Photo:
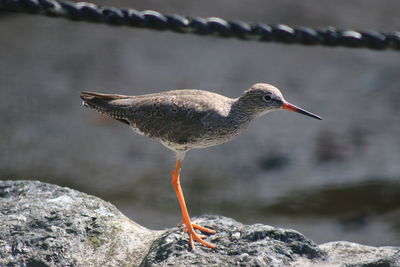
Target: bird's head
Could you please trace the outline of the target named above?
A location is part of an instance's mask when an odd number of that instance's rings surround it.
[[[263,83],[258,83],[253,85],[243,93],[243,95],[238,99],[238,103],[244,111],[252,113],[256,116],[260,116],[265,114],[271,111],[276,110],[283,109],[292,111],[315,118],[321,120],[320,117],[296,106],[286,101],[283,96],[279,89],[271,85]]]

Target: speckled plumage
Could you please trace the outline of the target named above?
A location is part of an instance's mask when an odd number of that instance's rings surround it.
[[[253,85],[238,98],[234,99],[218,94],[202,90],[189,89],[168,91],[152,94],[132,96],[83,92],[81,96],[86,106],[129,125],[137,132],[151,138],[156,139],[173,151],[181,153],[193,148],[203,148],[220,144],[229,141],[240,133],[254,118],[274,110],[281,109],[285,101],[280,91],[272,85],[259,83]],[[265,96],[269,96],[270,101],[266,101]]]

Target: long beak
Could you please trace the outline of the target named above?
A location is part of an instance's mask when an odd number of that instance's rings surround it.
[[[281,107],[283,109],[296,112],[301,114],[309,116],[316,119],[321,120],[321,117],[317,115],[316,115],[298,107],[287,102],[284,102]]]

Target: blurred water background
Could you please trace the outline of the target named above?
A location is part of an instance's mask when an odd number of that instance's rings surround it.
[[[230,143],[206,149],[189,151],[183,165],[182,184],[191,215],[216,214],[228,216],[248,224],[261,223],[296,229],[317,242],[345,240],[374,245],[400,245],[400,52],[389,51],[381,52],[362,49],[328,48],[241,41],[74,22],[40,16],[0,13],[0,179],[34,179],[70,187],[102,198],[114,204],[130,218],[148,228],[161,229],[176,225],[181,217],[179,207],[170,183],[170,172],[174,164],[174,154],[157,142],[135,134],[123,124],[106,119],[82,107],[78,92],[89,91],[135,95],[179,88],[205,89],[236,98],[255,81],[271,83],[282,89],[287,100],[322,116],[323,120],[319,121],[288,112],[276,112],[257,120],[240,136]],[[314,0],[294,1],[250,1],[228,0],[216,1],[140,0],[136,1],[116,0],[110,1],[93,1],[99,4],[197,16],[220,16],[224,18],[315,27],[332,26],[343,28],[387,31],[400,30],[400,2],[393,0],[318,1]]]

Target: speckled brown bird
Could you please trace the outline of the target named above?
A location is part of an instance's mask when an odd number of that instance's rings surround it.
[[[185,203],[180,181],[180,171],[185,154],[188,150],[196,148],[204,148],[228,142],[238,135],[254,119],[275,110],[283,109],[297,112],[320,120],[320,117],[293,105],[287,102],[277,88],[269,84],[257,83],[245,91],[240,97],[233,99],[209,91],[188,89],[168,91],[146,95],[132,96],[86,92],[81,92],[81,97],[85,106],[128,125],[137,133],[159,140],[163,145],[175,152],[176,156],[176,163],[175,168],[172,172],[172,184],[177,196],[183,216],[182,222],[185,226],[185,230],[189,235],[189,243],[193,250],[195,240],[211,248],[217,247],[203,240],[206,236],[197,234],[194,229],[198,229],[203,232],[212,234],[216,231],[192,223]]]

